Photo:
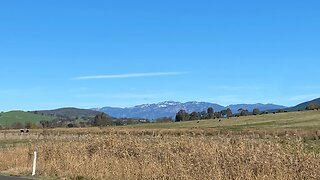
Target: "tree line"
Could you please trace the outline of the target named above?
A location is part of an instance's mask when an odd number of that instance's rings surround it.
[[[231,109],[229,108],[227,108],[227,109],[215,112],[213,108],[211,107],[210,107],[205,111],[197,112],[195,111],[189,114],[189,113],[184,110],[183,109],[176,113],[175,120],[175,122],[185,121],[200,120],[207,119],[226,118],[243,116],[254,115],[259,115],[267,113],[268,112],[262,112],[257,108],[253,109],[252,113],[245,109],[238,109],[238,113],[234,114],[233,114]]]
[[[67,128],[86,127],[98,127],[115,126],[119,126],[136,124],[145,123],[149,123],[150,121],[145,119],[125,118],[116,118],[112,117],[105,113],[100,113],[93,117],[86,117],[85,119],[81,118],[59,118],[55,120],[51,121],[40,121],[41,127],[44,128],[69,127]]]

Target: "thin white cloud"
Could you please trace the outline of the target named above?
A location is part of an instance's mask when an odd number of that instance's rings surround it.
[[[170,76],[186,74],[186,72],[154,72],[150,73],[139,73],[123,74],[105,75],[100,75],[88,76],[84,76],[72,78],[74,80],[84,80],[101,79],[116,79],[133,78],[149,77],[162,76]]]

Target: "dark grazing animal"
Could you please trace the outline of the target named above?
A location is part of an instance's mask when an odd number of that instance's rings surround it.
[[[29,133],[31,131],[28,129],[20,129],[20,133],[22,134],[25,133]]]

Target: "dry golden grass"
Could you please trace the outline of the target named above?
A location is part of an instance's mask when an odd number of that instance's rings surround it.
[[[61,129],[43,132],[42,136],[32,134],[22,142],[9,147],[3,146],[0,150],[0,172],[11,174],[27,175],[31,173],[32,153],[36,148],[39,155],[37,173],[38,177],[55,177],[59,179],[320,179],[320,152],[306,150],[304,142],[306,137],[300,138],[296,133],[303,136],[303,131],[292,130],[284,132],[277,131],[268,133],[264,131],[233,132],[227,131],[213,131],[197,129],[157,130],[115,129],[95,129],[70,130],[66,131]]]

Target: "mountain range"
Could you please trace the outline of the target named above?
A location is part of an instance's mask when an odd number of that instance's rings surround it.
[[[205,111],[211,106],[215,111],[220,111],[230,107],[233,113],[237,113],[239,108],[246,109],[251,111],[255,108],[261,109],[259,111],[264,111],[274,109],[283,109],[288,107],[272,104],[239,104],[226,106],[226,107],[218,104],[205,102],[199,102],[193,101],[184,103],[172,101],[166,101],[164,102],[157,103],[151,104],[145,104],[127,108],[106,107],[100,108],[95,108],[91,110],[93,110],[102,112],[106,113],[111,116],[118,118],[138,118],[151,119],[155,119],[163,117],[174,117],[178,111],[182,109],[187,111],[189,113],[196,111],[196,112]]]
[[[220,111],[229,108],[234,112],[232,113],[237,113],[239,108],[246,109],[252,112],[253,108],[257,108],[263,111],[276,112],[281,109],[281,110],[290,112],[295,111],[301,111],[305,110],[307,106],[311,103],[315,103],[320,104],[320,98],[318,98],[313,100],[301,103],[295,106],[287,107],[279,105],[271,104],[240,104],[230,105],[225,107],[218,104],[211,103],[205,102],[189,102],[183,103],[172,101],[168,101],[152,104],[145,104],[136,106],[129,108],[121,108],[109,107],[90,109],[67,108],[63,108],[51,110],[43,110],[25,112],[21,111],[0,112],[0,127],[18,122],[22,123],[29,122],[38,122],[44,120],[52,120],[56,117],[71,118],[82,118],[87,119],[93,117],[99,113],[104,112],[111,116],[121,118],[145,118],[150,120],[159,118],[164,117],[174,117],[176,113],[181,109],[183,109],[190,113],[194,111],[205,111],[209,107],[213,107],[215,111]]]
[[[230,107],[233,113],[237,113],[239,109],[246,109],[251,112],[252,112],[254,108],[258,108],[261,111],[267,111],[271,112],[280,110],[281,109],[285,111],[298,111],[305,110],[309,103],[320,103],[320,98],[312,100],[302,103],[292,107],[287,107],[279,105],[273,104],[263,104],[259,103],[255,104],[236,104],[227,106],[223,106],[218,104],[206,102],[201,102],[193,101],[184,103],[173,101],[166,101],[158,103],[137,105],[138,106],[124,108],[114,107],[108,107],[88,109],[67,108],[63,108],[54,110],[34,111],[32,113],[43,115],[57,116],[68,117],[91,117],[96,115],[101,112],[103,112],[113,117],[120,118],[134,118],[151,119],[149,120],[165,117],[174,117],[177,112],[182,109],[190,113],[194,111],[198,112],[202,111],[206,111],[210,106],[216,111],[220,111]]]

